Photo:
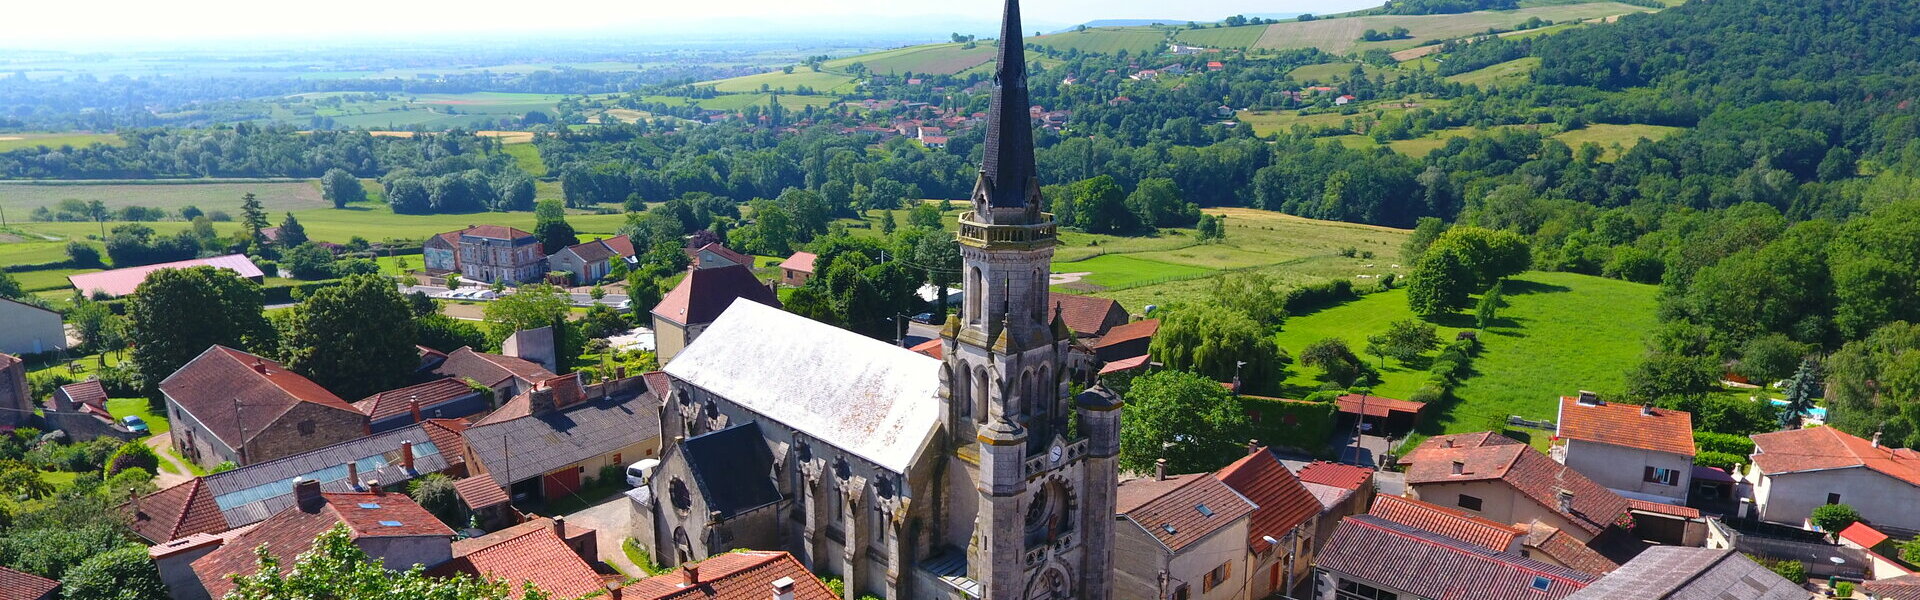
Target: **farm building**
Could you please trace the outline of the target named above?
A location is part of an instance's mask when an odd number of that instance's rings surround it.
[[[222,256],[173,262],[73,275],[68,278],[75,289],[90,296],[122,297],[133,293],[151,272],[169,268],[182,269],[203,266],[208,266],[230,270],[242,277],[259,283],[264,280],[264,272],[242,253]]]
[[[583,386],[578,375],[555,376],[516,396],[473,425],[464,434],[469,451],[468,468],[490,474],[495,482],[505,488],[517,502],[563,497],[577,492],[609,466],[621,473],[628,463],[660,453],[659,401],[666,388],[665,376],[656,373]]]
[[[782,284],[791,287],[798,287],[805,284],[814,274],[814,266],[816,255],[806,252],[796,252],[779,265],[782,273]]]
[[[0,298],[0,351],[16,354],[33,354],[65,349],[68,345],[60,314],[37,306]]]
[[[652,310],[656,334],[658,358],[665,364],[692,342],[734,302],[743,298],[778,308],[781,304],[773,290],[759,281],[747,267],[738,264],[713,268],[694,268]]]
[[[182,456],[208,468],[229,461],[242,466],[306,452],[368,435],[367,416],[322,387],[275,362],[216,344],[160,382],[159,388],[166,400],[168,417],[173,425],[173,445]]]

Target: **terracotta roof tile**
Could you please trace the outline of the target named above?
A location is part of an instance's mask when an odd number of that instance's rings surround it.
[[[1594,582],[1594,575],[1492,550],[1369,515],[1358,515],[1341,521],[1317,557],[1315,566],[1425,598],[1492,600],[1560,600]],[[1544,591],[1533,586],[1537,583],[1544,584]]]
[[[733,250],[718,242],[712,242],[698,249],[700,251],[713,253],[737,265],[745,266],[751,269],[754,265],[752,257]]]
[[[1557,436],[1563,438],[1689,456],[1695,455],[1691,414],[1683,411],[1655,408],[1645,409],[1652,414],[1644,414],[1641,406],[1621,403],[1581,404],[1575,396],[1560,397]]]
[[[59,582],[16,570],[0,567],[0,600],[39,600],[52,598],[59,586]]]
[[[699,583],[687,586],[684,570],[677,570],[637,581],[622,589],[622,600],[762,600],[772,597],[772,582],[785,578],[794,581],[794,600],[838,600],[836,596],[798,561],[785,552],[737,552],[717,555],[697,563]]]
[[[604,243],[618,255],[624,258],[632,258],[637,256],[634,246],[630,237],[626,235],[619,235],[609,238],[605,238],[599,241]]]
[[[1920,486],[1920,459],[1907,452],[1901,452],[1885,447],[1875,447],[1872,442],[1845,433],[1833,427],[1816,427],[1752,435],[1756,450],[1752,457],[1754,464],[1767,475],[1861,467],[1869,469],[1915,486]]]
[[[1880,600],[1920,600],[1920,575],[1909,574],[1890,578],[1864,582],[1859,588]]]
[[[130,517],[129,526],[140,536],[156,544],[200,533],[217,533],[229,529],[229,525],[220,511],[211,492],[200,477],[187,481],[120,505],[119,509]]]
[[[312,381],[289,371],[279,363],[216,344],[163,380],[158,386],[166,395],[231,447],[239,447],[265,430],[281,416],[300,403],[311,403],[364,416],[354,407]],[[245,410],[235,411],[233,403],[235,398],[245,398]]]
[[[1701,517],[1700,509],[1670,504],[1629,498],[1627,501],[1630,509],[1691,519],[1696,519]]]
[[[1469,514],[1464,511],[1401,497],[1382,494],[1376,498],[1368,514],[1413,528],[1435,533],[1498,552],[1509,551],[1524,534],[1523,530]]]
[[[212,597],[221,597],[234,588],[229,575],[254,573],[257,565],[255,549],[265,545],[266,551],[280,559],[282,569],[292,568],[295,556],[311,548],[317,537],[337,524],[345,523],[355,540],[365,537],[422,536],[451,537],[455,533],[403,494],[325,493],[325,504],[311,512],[296,506],[283,510],[192,563],[192,569]],[[361,508],[359,503],[375,504],[379,508]],[[381,521],[399,522],[399,526],[382,525]]]
[[[1182,476],[1170,489],[1165,481],[1148,479],[1123,482],[1120,486],[1120,495],[1127,495],[1127,487],[1146,484],[1161,493],[1118,513],[1151,535],[1168,549],[1176,552],[1251,514],[1258,507],[1210,473]]]
[[[1111,327],[1106,334],[1098,337],[1093,343],[1094,348],[1101,348],[1136,340],[1150,338],[1156,334],[1160,324],[1159,319],[1146,319]]]
[[[614,249],[601,241],[595,240],[577,244],[563,249],[572,252],[584,261],[593,262],[610,259],[618,255]]]
[[[409,413],[411,409],[410,400],[417,397],[422,410],[427,409],[442,403],[466,397],[477,393],[463,381],[450,377],[445,377],[436,380],[378,393],[356,402],[352,405],[374,421]]]
[[[1107,362],[1102,367],[1100,373],[1102,375],[1111,373],[1127,371],[1144,367],[1151,359],[1151,355],[1149,354]]]
[[[651,310],[653,315],[684,326],[712,323],[736,300],[744,298],[777,308],[782,306],[774,292],[756,278],[748,267],[739,265],[692,270]]]
[[[454,542],[453,546],[454,560],[431,571],[435,574],[464,573],[478,577],[507,581],[510,590],[519,590],[529,583],[554,598],[574,598],[601,590],[602,577],[554,531],[552,520],[543,518],[519,525],[511,535],[497,537],[493,535]]]
[[[1322,509],[1321,502],[1271,453],[1262,448],[1216,472],[1218,478],[1257,506],[1249,521],[1249,546],[1257,552],[1265,551],[1269,545],[1264,538],[1269,536],[1279,539],[1287,532],[1318,515]]]
[[[459,232],[464,236],[468,235],[483,238],[509,240],[516,240],[533,236],[533,234],[510,227],[497,225],[478,225]]]
[[[84,404],[104,408],[108,395],[99,379],[91,379],[87,381],[61,386],[60,391],[66,394],[69,400],[77,404]]]
[[[1888,535],[1877,530],[1863,522],[1855,522],[1837,535],[1841,538],[1866,548],[1870,549],[1889,539]]]
[[[1343,413],[1358,414],[1364,411],[1367,417],[1385,417],[1394,412],[1417,414],[1424,410],[1425,403],[1357,394],[1346,394],[1337,398],[1338,410]]]
[[[476,510],[509,502],[510,498],[503,488],[490,477],[483,475],[456,480],[453,483],[457,494],[465,504],[469,510]]]
[[[1617,569],[1619,565],[1588,546],[1557,528],[1536,522],[1529,523],[1527,537],[1523,544],[1533,551],[1543,554],[1566,567],[1597,576],[1602,576]]]
[[[1469,447],[1461,446],[1445,447],[1446,442],[1461,440],[1454,436],[1432,437],[1405,458],[1409,465],[1406,477],[1407,485],[1440,484],[1469,481],[1500,480],[1541,506],[1562,514],[1590,535],[1597,534],[1613,524],[1629,507],[1626,499],[1528,446],[1502,436],[1492,435],[1480,439],[1484,445]],[[1574,493],[1572,512],[1559,511],[1558,492],[1563,489]],[[1454,474],[1452,469],[1455,462],[1461,463],[1461,474]]]
[[[909,348],[911,351],[926,355],[937,359],[943,357],[944,348],[942,339],[935,338]]]
[[[780,264],[780,268],[788,270],[792,270],[812,274],[814,271],[815,262],[817,258],[816,254],[805,252],[796,252]]]
[[[1049,301],[1049,313],[1057,309],[1068,326],[1073,332],[1082,337],[1094,337],[1106,335],[1112,327],[1126,323],[1128,315],[1115,300],[1090,296],[1056,293],[1051,293]]]
[[[553,374],[540,365],[523,359],[501,355],[477,352],[469,347],[463,347],[447,355],[446,360],[433,370],[435,374],[462,379],[470,379],[489,387],[496,386],[510,378],[518,378],[529,384],[551,378]]]
[[[1315,461],[1304,466],[1297,474],[1301,481],[1315,483],[1350,490],[1357,490],[1371,482],[1374,470],[1366,467],[1323,461]]]

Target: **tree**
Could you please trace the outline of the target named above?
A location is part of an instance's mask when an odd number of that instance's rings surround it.
[[[935,230],[942,229],[942,214],[935,204],[916,204],[908,213],[908,222],[913,227]]]
[[[897,227],[896,220],[891,210],[883,210],[881,216],[880,225],[882,233],[888,235],[893,234]]]
[[[947,306],[948,296],[948,288],[959,284],[962,265],[962,258],[958,244],[952,234],[941,231],[922,236],[914,248],[913,263],[924,270],[925,280],[936,287],[938,306],[943,307]]]
[[[1177,185],[1173,180],[1165,178],[1148,178],[1140,181],[1133,192],[1126,199],[1126,204],[1138,217],[1139,221],[1148,227],[1181,227],[1192,226],[1200,220],[1199,206],[1184,200]]]
[[[280,227],[276,241],[284,248],[294,248],[309,241],[303,226],[298,222],[293,213],[288,212]]]
[[[163,600],[169,597],[167,589],[146,549],[136,545],[126,545],[110,551],[90,556],[64,574],[61,581],[62,596],[69,600]]]
[[[16,498],[37,499],[51,496],[54,492],[53,485],[42,479],[38,470],[24,462],[12,459],[0,459],[0,492],[5,492],[5,497]]]
[[[1821,396],[1822,390],[1817,364],[1810,358],[1802,358],[1795,374],[1788,381],[1785,392],[1786,406],[1782,407],[1781,424],[1783,428],[1797,428],[1803,415],[1807,414],[1814,406],[1815,400]]]
[[[505,295],[486,304],[484,317],[489,329],[489,346],[497,346],[499,342],[518,331],[550,326],[563,321],[570,311],[571,302],[566,294],[554,286],[543,284],[520,286],[514,293]]]
[[[105,475],[111,477],[125,470],[137,468],[144,469],[149,473],[157,472],[159,465],[159,458],[152,449],[139,441],[129,441],[119,446],[107,460],[105,466]]]
[[[1150,346],[1151,355],[1170,369],[1191,371],[1221,381],[1231,381],[1237,376],[1246,388],[1252,390],[1268,390],[1279,381],[1283,368],[1291,360],[1276,344],[1265,328],[1243,312],[1215,304],[1200,304],[1170,308]]]
[[[292,277],[307,280],[321,280],[336,277],[335,258],[331,250],[314,242],[306,242],[289,250],[284,257],[283,263]]]
[[[408,483],[408,494],[418,504],[450,527],[461,528],[468,522],[468,517],[451,479],[441,473],[433,473],[413,480]]]
[[[343,397],[359,398],[402,386],[418,364],[417,335],[411,307],[390,279],[377,275],[353,275],[336,285],[316,290],[307,299],[277,319],[281,337],[281,354],[288,368]]]
[[[412,176],[383,178],[383,189],[391,210],[397,214],[426,214],[431,212],[431,194],[423,178]]]
[[[1140,228],[1139,217],[1127,208],[1125,201],[1125,193],[1111,175],[1103,175],[1071,184],[1069,200],[1072,205],[1073,225],[1089,233],[1132,233]]]
[[[1765,386],[1790,376],[1812,349],[1807,345],[1796,342],[1781,333],[1771,333],[1751,339],[1742,347],[1740,360],[1734,371],[1759,385]]]
[[[1199,218],[1196,227],[1196,238],[1202,242],[1216,242],[1224,240],[1225,236],[1224,227],[1224,216],[1219,216],[1203,213]]]
[[[1410,308],[1417,314],[1428,316],[1446,314],[1465,306],[1475,280],[1472,270],[1467,267],[1456,253],[1443,251],[1430,251],[1415,264],[1408,279],[1407,296]]]
[[[70,263],[75,267],[86,268],[102,266],[100,250],[92,245],[84,242],[76,241],[70,241],[67,246],[66,251]]]
[[[24,297],[25,293],[22,286],[16,279],[6,272],[0,271],[0,298],[13,299]]]
[[[242,211],[243,215],[242,221],[243,233],[246,237],[249,250],[266,246],[267,241],[262,231],[268,227],[269,221],[262,204],[253,193],[249,192],[243,195]]]
[[[1261,271],[1239,271],[1216,278],[1212,290],[1212,299],[1225,306],[1242,312],[1271,332],[1279,332],[1287,317],[1286,294],[1276,291],[1276,283],[1272,275]]]
[[[1340,338],[1328,337],[1310,344],[1302,350],[1300,360],[1302,364],[1320,368],[1323,372],[1323,380],[1337,384],[1341,387],[1350,387],[1371,371],[1349,348],[1346,342]]]
[[[1499,309],[1504,306],[1504,302],[1502,290],[1504,282],[1497,282],[1483,294],[1477,305],[1475,315],[1477,328],[1484,330],[1489,328],[1496,322]]]
[[[1690,357],[1664,352],[1656,352],[1648,355],[1628,376],[1626,395],[1639,401],[1648,402],[1671,397],[1696,397],[1716,389],[1718,385],[1718,373],[1712,360],[1701,357]]]
[[[573,227],[566,221],[564,204],[556,199],[539,200],[535,206],[536,217],[535,234],[548,254],[552,254],[564,248],[580,243]]]
[[[462,574],[444,578],[426,576],[424,567],[417,566],[405,571],[388,571],[380,560],[370,556],[354,543],[346,526],[340,523],[315,539],[312,549],[303,553],[286,570],[281,567],[282,560],[263,549],[259,551],[254,573],[234,577],[235,588],[222,600],[278,600],[290,598],[324,598],[330,600],[384,600],[392,598],[418,598],[438,600],[547,600],[547,594],[529,586],[518,593],[512,593],[504,582],[478,580]]]
[[[1126,394],[1128,426],[1121,428],[1121,468],[1136,473],[1152,473],[1158,459],[1165,459],[1170,473],[1212,472],[1242,453],[1247,421],[1238,399],[1207,376],[1178,370],[1154,371],[1134,379]]]
[[[1851,525],[1861,520],[1861,515],[1856,509],[1846,504],[1825,504],[1813,509],[1809,521],[1821,530],[1832,534],[1836,534]]]
[[[332,202],[335,208],[344,208],[351,203],[364,201],[366,197],[365,192],[358,179],[343,169],[334,168],[327,171],[321,176],[321,183],[324,198]]]
[[[263,297],[258,285],[228,270],[211,267],[194,267],[185,269],[162,269],[149,274],[127,304],[129,340],[134,350],[132,361],[151,399],[156,399],[157,383],[215,344],[240,349],[270,346],[271,331],[263,315]]]
[[[461,347],[471,347],[477,349],[488,349],[486,334],[477,326],[470,322],[437,313],[415,317],[415,326],[418,344],[426,347],[450,352]]]
[[[67,321],[73,324],[83,346],[91,352],[103,353],[125,349],[127,330],[127,320],[117,315],[105,304],[81,298],[76,303],[74,308],[68,311]]]
[[[1394,358],[1404,364],[1439,346],[1439,339],[1433,324],[1411,319],[1405,319],[1391,323],[1383,335],[1385,354]]]

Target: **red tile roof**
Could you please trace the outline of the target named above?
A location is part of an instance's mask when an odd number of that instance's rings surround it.
[[[514,357],[477,352],[467,346],[453,352],[434,370],[435,374],[463,379],[471,379],[485,386],[493,387],[511,378],[519,378],[528,384],[550,378],[554,375],[537,363]]]
[[[777,308],[782,306],[774,292],[756,278],[748,267],[739,265],[691,270],[652,310],[653,315],[683,326],[711,323],[737,299],[746,299]]]
[[[1875,447],[1872,442],[1843,432],[1833,427],[1810,428],[1751,435],[1755,445],[1754,463],[1764,474],[1769,475],[1862,467],[1878,472],[1911,485],[1920,486],[1920,459],[1909,452],[1899,452],[1883,446]]]
[[[943,357],[944,347],[941,339],[936,338],[927,341],[910,348],[911,351],[926,355],[937,359]]]
[[[158,386],[166,395],[230,447],[237,448],[266,430],[282,415],[301,403],[310,403],[363,416],[356,408],[310,380],[289,371],[279,363],[216,344],[163,380]],[[243,410],[235,410],[235,398],[245,398]]]
[[[1498,552],[1509,551],[1526,532],[1517,528],[1472,515],[1464,511],[1401,497],[1383,494],[1376,498],[1368,514],[1410,527],[1435,533]]]
[[[1668,515],[1691,519],[1701,518],[1701,512],[1697,509],[1689,507],[1629,498],[1627,499],[1630,509],[1645,512]]]
[[[182,269],[203,266],[209,266],[234,271],[242,278],[260,278],[265,275],[246,255],[235,254],[222,256],[156,264],[74,275],[68,277],[74,288],[90,295],[96,292],[104,292],[114,298],[134,293],[138,287],[152,272],[163,269],[176,268]]]
[[[1140,339],[1150,338],[1156,334],[1160,324],[1159,319],[1146,319],[1111,327],[1106,334],[1099,337],[1093,341],[1093,348],[1100,348]]]
[[[1322,508],[1318,499],[1302,485],[1295,475],[1270,452],[1262,448],[1216,472],[1216,477],[1257,506],[1249,521],[1249,547],[1256,552],[1264,552],[1270,545],[1263,539],[1269,536],[1280,540],[1287,532],[1318,515]]]
[[[1592,575],[1522,557],[1491,550],[1368,515],[1347,518],[1339,524],[1317,557],[1315,566],[1425,598],[1492,600],[1560,600],[1585,587],[1595,579]],[[1545,591],[1536,590],[1531,585],[1544,577]]]
[[[630,237],[626,235],[620,235],[609,238],[605,238],[600,241],[605,244],[623,258],[632,258],[637,256],[634,246]]]
[[[1121,483],[1117,497],[1127,497],[1129,501],[1124,510],[1116,507],[1116,512],[1151,535],[1170,551],[1176,552],[1251,514],[1257,506],[1210,473],[1199,473],[1164,480],[1144,479]],[[1136,488],[1135,493],[1129,493],[1128,487]]]
[[[637,581],[621,589],[621,599],[628,600],[763,600],[773,597],[772,582],[785,578],[794,581],[794,600],[838,600],[837,596],[797,560],[785,552],[754,552],[750,551],[716,555],[697,563],[698,584],[687,585],[684,570],[677,570]]]
[[[796,252],[780,264],[780,268],[787,270],[792,270],[811,274],[814,273],[814,268],[817,257],[815,254],[807,252]]]
[[[478,225],[459,232],[462,236],[467,235],[483,238],[509,240],[516,240],[533,236],[533,234],[510,227],[495,225]]]
[[[510,498],[503,488],[489,476],[481,475],[457,480],[453,482],[457,494],[470,510],[476,510],[510,502]]]
[[[1301,481],[1351,490],[1357,490],[1371,482],[1374,470],[1366,467],[1323,461],[1315,461],[1304,466],[1297,475]]]
[[[1151,355],[1142,355],[1138,356],[1122,359],[1105,363],[1102,367],[1100,373],[1103,375],[1111,373],[1127,371],[1144,367],[1151,359]]]
[[[1870,594],[1878,600],[1920,600],[1920,575],[1910,574],[1890,578],[1868,581],[1861,584],[1860,589]]]
[[[610,259],[618,255],[616,250],[599,240],[580,243],[563,249],[571,251],[584,261],[593,262]]]
[[[78,404],[82,404],[104,408],[108,396],[101,382],[95,378],[88,381],[61,386],[59,389],[66,394],[69,400]]]
[[[1865,548],[1871,549],[1890,538],[1889,536],[1862,522],[1856,522],[1839,533],[1839,537]]]
[[[1057,309],[1068,327],[1079,336],[1089,337],[1106,335],[1112,327],[1125,323],[1128,316],[1115,300],[1090,296],[1056,293],[1050,293],[1049,313]]]
[[[354,407],[375,421],[411,412],[411,399],[417,398],[423,410],[441,403],[464,397],[476,393],[464,381],[450,377],[445,377],[433,381],[378,393],[354,403]]]
[[[200,477],[187,481],[120,505],[119,510],[130,517],[129,527],[137,534],[156,544],[189,536],[198,533],[217,533],[228,529],[228,524],[209,490]]]
[[[434,574],[463,573],[492,580],[505,580],[511,590],[521,590],[525,584],[530,584],[554,598],[576,598],[602,589],[602,577],[554,531],[552,519],[540,518],[514,527],[510,535],[496,537],[492,534],[479,538],[458,541],[453,543],[454,560],[433,570]]]
[[[1695,455],[1691,414],[1683,411],[1654,408],[1645,409],[1645,415],[1641,406],[1621,403],[1581,404],[1577,397],[1563,396],[1560,400],[1557,436],[1563,438],[1689,456]]]
[[[713,253],[735,264],[745,266],[751,269],[754,265],[752,256],[742,254],[729,248],[718,242],[714,242],[706,245],[698,249],[700,251]]]
[[[1366,416],[1375,417],[1385,417],[1394,412],[1417,414],[1424,410],[1425,403],[1357,394],[1347,394],[1337,397],[1338,411],[1350,414],[1360,414],[1363,410]]]
[[[310,512],[296,505],[278,513],[192,563],[192,569],[212,597],[221,597],[234,588],[229,576],[235,574],[252,574],[257,566],[255,549],[264,545],[267,552],[279,558],[281,569],[291,568],[297,555],[310,549],[318,536],[337,524],[346,524],[353,538],[414,536],[451,537],[455,533],[405,495],[397,493],[325,493],[326,502]],[[398,526],[381,525],[381,521],[398,522]],[[378,508],[361,508],[359,503],[368,503]]]
[[[0,600],[40,600],[54,597],[54,591],[60,586],[59,582],[16,570],[0,567]]]
[[[1593,549],[1559,529],[1535,521],[1528,525],[1528,534],[1524,543],[1531,551],[1542,554],[1567,567],[1596,576],[1602,576],[1619,568],[1619,565]]]
[[[1503,436],[1491,435],[1483,439],[1487,445],[1468,447],[1443,445],[1448,441],[1460,441],[1455,435],[1429,439],[1406,457],[1410,463],[1405,481],[1412,486],[1488,480],[1501,481],[1544,508],[1558,512],[1592,536],[1612,525],[1629,507],[1626,499],[1528,446]],[[1558,494],[1561,489],[1574,493],[1572,512],[1559,512]],[[1462,463],[1462,473],[1454,474],[1452,470],[1454,462]]]

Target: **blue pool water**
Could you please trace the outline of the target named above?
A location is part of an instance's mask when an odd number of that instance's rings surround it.
[[[1813,407],[1806,411],[1809,416],[1824,421],[1826,418],[1826,409],[1819,407]],[[1785,400],[1774,399],[1770,402],[1776,406],[1784,406],[1788,404]]]

